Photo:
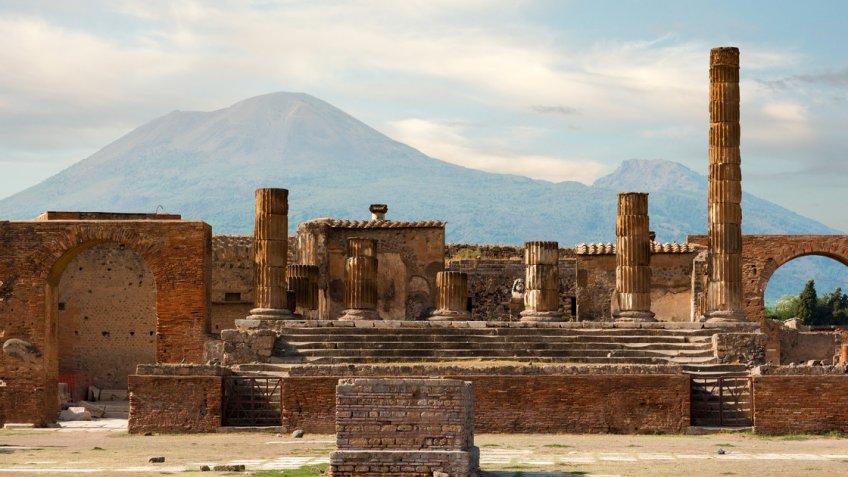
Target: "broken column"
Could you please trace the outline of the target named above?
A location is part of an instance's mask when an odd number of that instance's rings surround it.
[[[559,251],[557,242],[545,241],[538,241],[525,243],[525,254],[526,274],[524,300],[525,310],[520,313],[520,320],[524,322],[536,322],[563,321],[563,312],[560,307],[559,286]]]
[[[295,302],[297,308],[304,317],[311,311],[318,309],[318,282],[319,270],[316,265],[293,264],[287,266],[287,289],[295,293]]]
[[[634,322],[655,321],[651,308],[651,234],[649,230],[648,193],[618,193],[618,209],[616,221],[616,290],[618,298],[618,310],[614,314],[615,320],[621,322]]]
[[[291,313],[288,309],[286,297],[286,266],[288,249],[287,236],[288,189],[261,188],[256,190],[255,228],[253,250],[255,281],[254,298],[255,307],[250,312],[249,319],[282,319],[291,318]]]
[[[468,321],[471,315],[467,309],[468,281],[466,272],[450,271],[444,271],[436,273],[436,280],[437,308],[432,314],[429,320],[434,321]]]
[[[341,320],[378,320],[379,316],[376,310],[377,304],[377,268],[376,245],[375,240],[360,238],[349,238],[347,242],[348,250],[348,257],[345,262],[345,303],[346,309],[342,311]]]
[[[710,107],[708,221],[708,246],[710,257],[707,290],[707,310],[704,317],[710,322],[732,322],[747,321],[742,309],[741,202],[742,195],[741,182],[740,130],[739,117],[739,50],[734,47],[712,48],[710,58]]]

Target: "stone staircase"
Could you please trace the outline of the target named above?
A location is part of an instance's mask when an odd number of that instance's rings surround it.
[[[301,327],[284,330],[274,349],[273,362],[329,364],[353,363],[420,362],[477,360],[482,361],[508,360],[513,361],[561,362],[603,364],[694,364],[714,362],[711,338],[713,330],[682,330],[610,328],[578,329],[533,327],[519,328],[504,327],[468,328],[435,327],[419,328],[361,328]]]

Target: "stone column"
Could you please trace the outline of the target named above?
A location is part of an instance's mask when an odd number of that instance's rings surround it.
[[[356,238],[349,238],[347,243],[348,247],[348,257],[345,263],[345,303],[346,309],[342,311],[341,320],[376,320],[380,318],[376,310],[377,304],[377,269],[376,242],[370,239]]]
[[[558,242],[540,241],[542,242],[526,242],[525,247],[525,254],[526,274],[524,300],[525,310],[520,313],[520,321],[527,322],[546,322],[563,320],[563,312],[560,307],[559,292],[559,273]]]
[[[287,256],[287,232],[288,222],[287,218],[288,206],[287,200],[288,190],[282,189],[263,188],[256,191],[255,227],[253,249],[255,281],[254,296],[255,307],[250,312],[249,319],[282,319],[291,318],[291,313],[287,308],[285,279]]]
[[[303,315],[318,308],[318,279],[319,271],[318,266],[312,265],[294,264],[287,267],[287,288],[295,293],[296,307],[300,309]]]
[[[651,235],[649,230],[648,193],[618,193],[618,209],[616,223],[616,290],[618,298],[618,310],[614,315],[616,322],[632,322],[655,321],[651,308]]]
[[[470,314],[467,309],[468,283],[468,278],[466,272],[450,271],[438,272],[436,276],[437,301],[435,310],[429,319],[431,321],[466,321],[470,319]]]
[[[742,307],[741,212],[741,173],[739,107],[739,49],[732,47],[712,48],[710,59],[710,107],[708,221],[708,248],[710,253],[706,317],[709,322],[732,322],[747,321]]]

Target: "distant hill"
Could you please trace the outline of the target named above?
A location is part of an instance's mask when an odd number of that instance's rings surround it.
[[[666,161],[629,160],[591,186],[575,182],[550,183],[518,176],[483,172],[440,161],[391,139],[322,100],[301,93],[274,93],[245,100],[215,112],[173,112],[143,125],[90,156],[35,186],[0,201],[0,218],[29,219],[46,210],[154,211],[160,204],[165,211],[208,222],[217,234],[250,233],[253,223],[253,190],[258,187],[284,187],[290,190],[290,224],[293,231],[297,223],[317,217],[367,218],[369,203],[388,203],[390,220],[447,220],[447,241],[477,243],[520,243],[530,240],[558,240],[562,245],[614,240],[616,192],[628,190],[650,191],[651,226],[660,241],[683,241],[688,234],[706,232],[706,178],[679,164]],[[743,199],[745,233],[842,233],[769,202],[746,193]],[[827,283],[819,283],[819,290],[827,290]]]

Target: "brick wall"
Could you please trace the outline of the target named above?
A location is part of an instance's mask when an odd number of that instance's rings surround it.
[[[15,414],[6,418],[8,422],[46,424],[55,421],[58,407],[57,386],[59,369],[58,322],[59,282],[68,265],[76,255],[88,248],[108,242],[123,244],[140,255],[153,273],[156,289],[156,360],[160,362],[196,362],[202,360],[208,325],[209,299],[207,287],[211,264],[211,228],[202,222],[166,221],[102,221],[90,222],[40,221],[0,222],[0,304],[0,321],[3,325],[3,339],[17,338],[29,342],[40,353],[35,362],[28,363],[0,353],[0,379],[7,383],[6,398],[16,403]]]
[[[470,383],[454,380],[426,379],[361,379],[352,378],[340,380],[336,388],[336,436],[338,449],[369,450],[411,449],[450,450],[462,450],[473,445],[472,407],[473,403],[473,391]]]
[[[834,431],[848,433],[848,375],[791,376],[783,376],[777,375],[753,377],[754,427],[756,434],[822,433]]]
[[[473,425],[472,421],[473,389],[471,383],[457,380],[410,378],[371,379],[351,378],[340,380],[336,388],[336,428],[337,450],[330,454],[330,475],[334,477],[368,475],[430,477],[437,471],[453,476],[475,475],[479,465],[479,450],[473,446]]]
[[[129,375],[130,409],[128,427],[129,433],[161,432],[170,433],[195,433],[214,432],[221,426],[222,398],[222,378],[218,376],[207,376]]]
[[[585,374],[486,374],[485,370],[471,368],[466,372],[447,372],[443,369],[433,368],[419,373],[473,382],[475,389],[474,428],[477,432],[498,433],[526,432],[531,433],[661,433],[682,432],[689,425],[690,403],[689,377],[682,374],[592,374],[591,368],[586,368]],[[331,376],[291,376],[284,379],[283,426],[288,429],[301,428],[314,433],[334,433],[335,403],[335,384],[341,375]],[[381,376],[375,369],[372,376]]]
[[[122,245],[107,242],[83,251],[69,263],[59,285],[58,331],[59,335],[59,374],[84,371],[90,374],[94,384],[102,389],[126,389],[128,375],[133,373],[138,363],[155,363],[156,356],[155,339],[155,286],[152,272],[139,255]]]

